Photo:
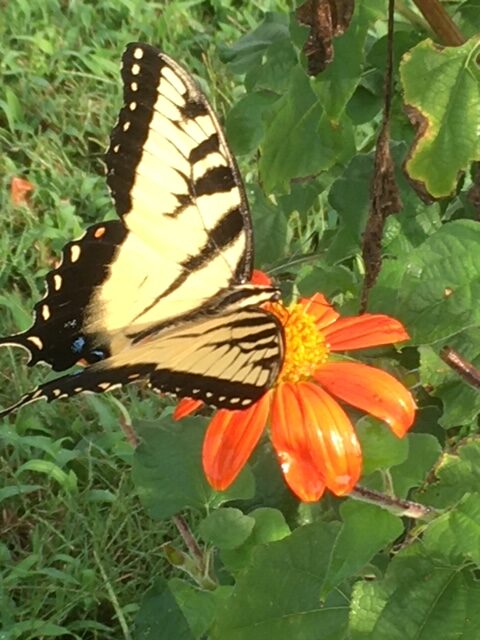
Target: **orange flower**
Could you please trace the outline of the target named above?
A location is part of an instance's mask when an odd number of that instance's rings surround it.
[[[416,407],[410,392],[391,375],[379,369],[356,362],[331,360],[331,354],[340,351],[373,347],[406,340],[409,336],[400,322],[386,315],[372,314],[341,318],[321,293],[285,307],[282,303],[272,303],[267,306],[283,323],[285,334],[285,362],[275,386],[253,405],[245,410],[218,410],[209,424],[203,446],[203,468],[210,483],[216,490],[225,490],[235,479],[247,461],[268,423],[272,442],[288,485],[302,501],[317,501],[327,488],[338,496],[348,494],[357,482],[361,472],[362,457],[360,445],[350,419],[335,398],[385,421],[397,436],[403,437],[412,424]],[[191,413],[201,405],[200,401],[186,398],[179,403],[174,415],[177,420]]]
[[[14,205],[18,206],[23,204],[27,204],[28,198],[29,193],[34,190],[34,186],[28,181],[24,179],[17,177],[13,177],[11,181],[10,190],[11,200]]]

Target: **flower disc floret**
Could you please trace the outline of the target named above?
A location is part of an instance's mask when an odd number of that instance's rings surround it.
[[[281,373],[278,380],[278,384],[286,382],[294,383],[311,380],[314,373],[328,359],[329,349],[325,338],[318,328],[314,317],[305,310],[305,306],[299,303],[294,303],[286,307],[279,303],[271,305],[270,311],[278,317],[284,326],[285,340],[285,358]]]

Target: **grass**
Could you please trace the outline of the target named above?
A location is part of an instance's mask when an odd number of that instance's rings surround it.
[[[0,328],[3,335],[29,327],[33,304],[43,295],[44,278],[67,241],[79,235],[87,224],[112,217],[112,207],[104,180],[102,156],[120,105],[119,59],[126,42],[138,39],[160,46],[204,78],[215,106],[222,112],[231,99],[234,86],[215,53],[219,44],[229,44],[258,22],[263,11],[284,3],[264,0],[255,6],[229,0],[158,2],[127,0],[92,3],[75,0],[2,0],[0,81],[5,90],[0,98],[0,201],[2,216],[0,283]],[[0,640],[31,640],[51,637],[93,639],[126,638],[140,598],[156,575],[170,572],[158,547],[176,536],[170,523],[154,523],[145,515],[137,499],[130,476],[131,451],[119,427],[119,402],[107,397],[82,397],[51,406],[41,403],[26,408],[11,421],[0,424],[0,457],[2,471],[0,485]],[[48,375],[47,369],[28,370],[19,351],[1,350],[0,403],[5,406]],[[117,396],[132,415],[153,418],[158,414],[159,400],[130,388]],[[36,186],[29,206],[13,206],[8,193],[12,177],[24,177]]]

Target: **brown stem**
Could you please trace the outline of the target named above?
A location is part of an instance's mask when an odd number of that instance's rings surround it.
[[[465,43],[465,39],[439,0],[412,0],[418,8],[442,44],[448,46],[459,46]]]
[[[352,498],[382,507],[400,516],[404,516],[416,519],[426,520],[430,520],[436,515],[436,511],[432,508],[412,501],[389,496],[373,490],[357,485],[356,485],[351,493],[349,494]]]
[[[205,566],[205,561],[204,554],[193,535],[185,519],[181,516],[178,515],[171,517],[185,544],[192,556],[198,563],[199,567],[204,568]]]
[[[440,357],[457,373],[462,377],[472,386],[480,390],[480,370],[478,369],[468,361],[461,356],[458,352],[447,346],[445,346],[440,353]]]

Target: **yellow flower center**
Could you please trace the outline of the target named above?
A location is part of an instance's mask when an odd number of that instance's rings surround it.
[[[278,383],[289,382],[295,383],[305,380],[309,380],[318,367],[328,359],[329,351],[325,338],[316,326],[315,318],[305,310],[301,304],[295,303],[287,307],[280,303],[273,303],[268,306],[270,311],[279,318],[284,328],[285,338],[285,355],[283,367],[278,379]]]

